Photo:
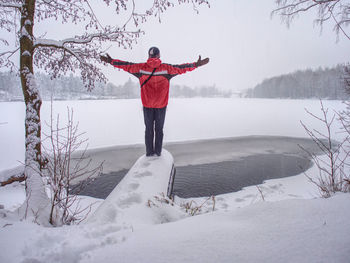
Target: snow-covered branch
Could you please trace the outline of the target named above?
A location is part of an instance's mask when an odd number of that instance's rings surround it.
[[[100,41],[111,41],[111,42],[119,40],[121,36],[132,35],[136,35],[140,34],[140,31],[129,32],[125,31],[115,30],[109,31],[111,30],[107,30],[104,32],[86,34],[82,36],[78,36],[73,38],[68,38],[60,41],[56,40],[48,39],[36,39],[34,42],[34,48],[39,47],[47,47],[66,48],[67,44],[77,44],[81,45],[90,43],[91,42],[96,39]]]
[[[93,89],[95,81],[107,81],[104,75],[96,65],[100,64],[99,56],[101,52],[102,42],[110,42],[115,43],[119,46],[126,48],[130,48],[139,35],[140,31],[131,32],[108,29],[108,27],[105,31],[77,36],[73,38],[68,38],[60,41],[49,39],[35,39],[34,44],[35,52],[34,57],[35,65],[50,73],[51,77],[57,77],[68,72],[80,72],[82,78],[86,87],[90,90]]]
[[[16,1],[0,1],[0,8],[14,8],[20,10],[22,7],[22,1],[14,0]]]

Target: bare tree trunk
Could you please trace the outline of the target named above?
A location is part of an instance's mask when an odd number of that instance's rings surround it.
[[[33,37],[34,16],[35,8],[35,0],[25,0],[22,7],[21,14],[20,45],[20,75],[23,94],[26,107],[25,130],[25,166],[26,188],[26,197],[27,199],[25,204],[26,208],[25,215],[27,216],[34,215],[39,223],[43,223],[47,219],[42,220],[45,215],[45,209],[48,204],[48,199],[42,177],[39,175],[42,167],[41,163],[41,133],[40,110],[42,102],[39,92],[36,86],[33,71],[33,52],[34,54]]]

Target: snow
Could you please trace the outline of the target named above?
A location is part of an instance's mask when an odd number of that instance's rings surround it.
[[[32,40],[32,37],[28,32],[25,27],[26,26],[22,26],[21,29],[20,39],[21,38],[26,37],[31,40]]]
[[[21,184],[17,182],[10,184],[2,187],[0,193],[1,206],[2,204],[6,209],[10,211],[14,211],[24,202],[25,198],[25,191],[23,191],[23,187],[21,187]]]
[[[173,164],[173,158],[170,153],[163,149],[161,157],[147,157],[144,155],[138,159],[134,165],[120,183],[115,188],[97,210],[97,211],[88,218],[88,223],[92,222],[100,224],[112,223],[127,224],[131,225],[134,229],[140,225],[160,223],[163,222],[158,213],[154,213],[154,209],[150,209],[146,205],[148,201],[157,195],[166,195],[166,192]],[[142,217],[138,216],[142,213]]]
[[[24,25],[32,25],[32,22],[28,19],[26,19],[24,23]]]
[[[167,203],[161,193],[166,191],[170,168],[174,160],[170,152],[165,150],[161,158],[140,156],[128,174],[105,201],[81,196],[81,207],[92,203],[92,209],[86,221],[80,224],[55,228],[40,226],[19,216],[15,211],[25,199],[24,183],[17,183],[0,188],[0,219],[0,261],[9,263],[70,262],[88,263],[95,262],[212,262],[349,262],[350,252],[350,193],[339,193],[328,199],[320,198],[317,188],[302,174],[286,178],[269,180],[258,186],[251,186],[237,192],[216,196],[214,201],[206,198],[186,199],[175,197],[175,201]],[[314,112],[319,105],[317,101],[229,100],[176,100],[169,106],[165,133],[168,141],[175,141],[260,134],[306,137],[299,125],[299,119],[309,120],[303,112],[304,106]],[[87,102],[70,102],[83,108],[76,107],[75,116],[84,127],[95,126],[87,130],[93,146],[126,144],[130,140],[143,136],[142,112],[136,101]],[[202,212],[192,217],[184,208],[184,203],[203,204]],[[313,178],[318,175],[317,167],[313,166],[306,173]],[[7,131],[9,142],[15,138],[17,144],[21,143],[13,129],[13,134]],[[342,107],[341,102],[325,102],[338,110]],[[15,104],[0,104],[0,110],[10,108]],[[13,128],[17,125],[9,118],[9,126]],[[20,173],[21,167],[10,171],[15,174]],[[0,136],[8,128],[0,127]],[[122,129],[128,123],[133,129]],[[67,103],[60,101],[61,109]],[[7,153],[1,150],[3,160]],[[23,120],[23,116],[19,113],[18,118]],[[97,140],[94,136],[104,137]],[[118,116],[117,120],[111,116]]]
[[[27,50],[25,50],[22,54],[22,56],[31,56],[31,53]]]
[[[116,255],[120,262],[150,262],[154,263],[161,262],[230,262],[348,262],[350,252],[349,225],[344,219],[350,215],[347,209],[350,200],[349,195],[341,195],[328,200],[312,200],[306,201],[294,200],[272,203],[265,202],[256,204],[246,208],[227,212],[221,212],[194,217],[168,224],[159,225],[136,232],[120,245],[116,246],[109,246],[99,249],[93,253],[89,253],[90,258],[80,262],[114,262]]]
[[[205,99],[200,98],[196,99],[170,99],[164,129],[164,142],[177,142],[206,139],[255,135],[266,135],[300,137],[308,137],[301,125],[300,120],[307,125],[320,128],[320,123],[311,117],[305,112],[305,108],[316,114],[320,112],[320,104],[318,100],[284,100],[262,99]],[[59,112],[61,125],[65,125],[67,113],[67,106],[74,110],[75,119],[79,121],[79,131],[84,132],[89,141],[89,149],[124,145],[143,144],[144,130],[142,107],[140,99],[125,100],[77,101],[55,101],[53,105],[54,117]],[[0,141],[0,171],[18,166],[20,162],[24,163],[24,130],[23,126],[25,111],[24,102],[1,102],[0,107],[0,112],[7,112],[0,117],[0,123],[7,123],[0,126],[0,138],[8,138]],[[41,109],[42,131],[48,133],[48,127],[44,124],[50,122],[50,102],[44,101]],[[345,105],[340,101],[324,101],[325,106],[339,111],[345,109]],[[335,139],[342,134],[336,133]]]
[[[144,156],[140,158],[124,180],[104,202],[97,200],[101,205],[92,212],[87,223],[55,228],[43,227],[28,221],[22,221],[10,216],[0,219],[0,246],[3,251],[0,255],[0,262],[54,262],[63,263],[78,262],[82,263],[103,262],[176,262],[324,262],[347,262],[350,255],[350,225],[348,221],[350,214],[350,194],[339,193],[329,199],[311,198],[315,187],[304,179],[304,175],[269,181],[260,187],[270,188],[272,192],[265,192],[265,202],[260,198],[255,187],[249,187],[239,192],[218,196],[217,199],[225,200],[227,206],[223,206],[218,201],[213,212],[209,208],[207,213],[191,217],[180,208],[179,204],[185,200],[175,199],[175,206],[159,202],[155,206],[147,207],[142,196],[142,202],[135,204],[130,197],[123,208],[120,202],[125,194],[133,195],[130,188],[135,182],[135,173],[153,173],[153,179],[147,182],[141,179],[145,186],[136,193],[159,191],[158,186],[152,186],[151,181],[165,188],[165,178],[160,178],[159,168],[169,167],[173,161],[171,155],[165,152],[164,158],[152,157],[148,159]],[[8,193],[15,189],[24,191],[18,185],[0,190]],[[106,217],[106,213],[112,214],[122,211],[123,217]],[[243,196],[250,201],[239,208],[242,203],[239,198]],[[85,203],[96,201],[92,198],[86,198]],[[278,189],[270,186],[279,185]],[[312,167],[309,173],[315,172]],[[166,220],[153,220],[157,218]],[[166,174],[170,171],[165,169]]]

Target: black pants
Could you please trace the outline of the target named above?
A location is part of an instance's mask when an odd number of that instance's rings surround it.
[[[145,134],[146,156],[150,156],[154,154],[161,155],[163,139],[163,129],[165,118],[166,111],[166,107],[162,108],[149,108],[143,107],[144,117],[144,122],[146,127]]]

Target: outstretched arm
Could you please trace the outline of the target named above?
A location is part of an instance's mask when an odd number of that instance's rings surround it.
[[[100,57],[101,61],[105,62],[114,66],[114,67],[122,69],[130,73],[137,73],[142,65],[144,64],[142,63],[134,63],[120,60],[111,58],[108,53],[105,56],[101,55]]]
[[[200,58],[196,61],[198,62],[184,64],[176,65],[165,64],[168,66],[168,73],[172,75],[173,76],[180,74],[187,73],[185,72],[191,71],[195,69],[208,63],[209,62],[209,58],[201,59],[201,56],[198,57]]]

